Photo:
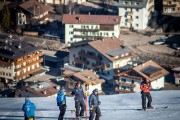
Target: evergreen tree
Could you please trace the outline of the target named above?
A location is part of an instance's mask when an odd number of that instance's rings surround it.
[[[5,4],[2,11],[2,21],[1,26],[2,24],[2,29],[5,31],[9,31],[10,29],[10,13],[7,5]]]

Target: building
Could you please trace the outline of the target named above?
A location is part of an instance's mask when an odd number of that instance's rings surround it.
[[[119,16],[101,15],[91,15],[73,14],[65,14],[63,15],[63,19],[62,21],[64,25],[65,23],[65,43],[67,44],[76,42],[89,39],[95,39],[105,37],[111,37],[115,36],[115,37],[119,38],[120,30],[120,25],[119,27],[120,22],[120,18]]]
[[[47,82],[42,82],[36,83],[33,85],[24,87],[20,89],[17,89],[15,92],[15,97],[56,97],[57,95],[58,89],[59,91],[59,86],[58,86],[53,83],[49,81]]]
[[[154,0],[119,0],[119,2],[118,3],[114,3],[119,7],[119,16],[121,16],[121,22],[120,24],[121,28],[131,28],[139,30],[141,30],[145,29],[150,21],[152,12],[154,11]]]
[[[47,22],[49,20],[50,14],[50,13],[48,12],[53,11],[53,7],[50,6],[37,1],[38,0],[30,0],[28,1],[23,3],[19,5],[18,10],[16,16],[16,25],[19,26],[27,24],[35,24],[39,23],[41,24]]]
[[[122,41],[115,37],[108,37],[101,40],[97,40],[93,41],[89,40],[90,41],[83,41],[72,44],[71,48],[70,49],[69,61],[70,65],[78,67],[84,69],[92,69],[97,71],[97,72],[102,75],[100,76],[107,80],[113,80],[114,73],[113,69],[118,68],[119,68],[126,65],[131,59],[133,56],[133,54],[128,48],[124,47]]]
[[[18,81],[30,76],[31,74],[41,70],[41,63],[43,60],[44,59],[39,57],[43,55],[43,54],[40,50],[40,48],[32,45],[25,42],[19,41],[14,41],[16,40],[10,41],[11,40],[7,41],[3,44],[0,44],[0,78],[7,80],[4,82],[8,83],[8,81]]]
[[[180,0],[163,0],[163,13],[180,13]]]
[[[50,4],[63,5],[61,4],[67,5],[70,1],[75,2],[79,3],[77,4],[81,4],[87,1],[85,0],[39,0],[37,1],[43,2],[49,4]]]
[[[180,85],[180,67],[175,68],[173,70],[174,74],[175,82],[176,85]]]
[[[116,74],[116,82],[119,86],[116,90],[120,92],[140,92],[140,86],[141,82],[147,78],[151,81],[153,91],[154,90],[158,90],[164,88],[165,78],[169,73],[168,71],[167,71],[156,63],[154,61],[150,60],[149,61],[142,63],[138,62],[138,63],[129,62],[128,66],[125,67],[127,68],[123,71],[122,68],[119,70],[123,72],[120,72]]]
[[[100,79],[100,76],[96,74],[96,72],[91,71],[93,70],[83,70],[70,66],[71,67],[64,66],[66,67],[62,69],[63,71],[63,75],[66,82],[66,84],[65,88],[67,88],[71,90],[74,89],[75,85],[78,82],[76,81],[80,81],[85,91],[83,92],[88,91],[89,93],[93,93],[91,92],[96,88],[97,88],[99,93],[103,92],[102,91],[102,83],[106,82],[105,81],[104,79]]]

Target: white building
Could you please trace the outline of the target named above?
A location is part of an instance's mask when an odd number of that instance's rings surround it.
[[[72,14],[64,14],[63,17],[63,24],[65,24],[65,43],[67,44],[76,42],[89,39],[95,39],[105,37],[111,37],[115,36],[115,37],[119,38],[120,30],[120,17],[118,16],[100,15],[90,15]]]
[[[113,80],[114,73],[113,69],[118,68],[119,68],[126,65],[131,59],[133,55],[130,50],[129,51],[126,47],[122,46],[122,41],[114,37],[108,37],[101,40],[90,41],[83,41],[72,44],[70,51],[69,60],[71,65],[81,68],[86,69],[93,69],[99,72],[103,78],[107,80]]]
[[[118,80],[116,82],[119,86],[120,87],[116,89],[120,92],[140,92],[140,86],[141,82],[147,78],[151,81],[152,89],[157,90],[164,88],[165,78],[165,76],[169,74],[170,73],[156,63],[154,61],[150,60],[146,62],[141,64],[132,65],[132,69],[128,70],[127,71],[123,73],[119,73],[119,75],[116,75]]]
[[[146,28],[149,22],[150,22],[151,14],[154,10],[154,0],[119,0],[119,3],[116,3],[117,6],[119,6],[119,16],[121,16],[121,22],[120,26],[123,28],[133,28],[138,30],[142,30]]]

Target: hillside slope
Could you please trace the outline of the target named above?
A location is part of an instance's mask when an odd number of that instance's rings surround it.
[[[113,95],[105,96],[100,96],[100,100],[102,103],[100,106],[102,113],[102,115],[101,120],[155,120],[180,120],[180,91],[161,91],[155,92],[151,92],[153,100],[152,105],[155,107],[169,106],[165,109],[160,109],[144,111],[135,110],[141,108],[141,97],[140,93],[126,94]],[[21,108],[24,102],[24,98],[1,98],[0,101],[0,120],[23,120],[23,113],[21,110]],[[56,106],[56,102],[55,98],[31,98],[32,102],[36,104],[37,108],[36,113],[36,120],[57,120],[57,117],[59,113],[58,107]],[[71,113],[70,109],[74,109],[74,102],[73,97],[68,97],[67,100],[67,111],[65,115],[65,117],[74,116],[74,113]]]

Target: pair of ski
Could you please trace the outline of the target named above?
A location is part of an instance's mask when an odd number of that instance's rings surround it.
[[[87,117],[85,116],[81,117],[83,116],[77,118],[71,117],[65,117],[64,120],[88,120],[89,119],[88,115]]]

